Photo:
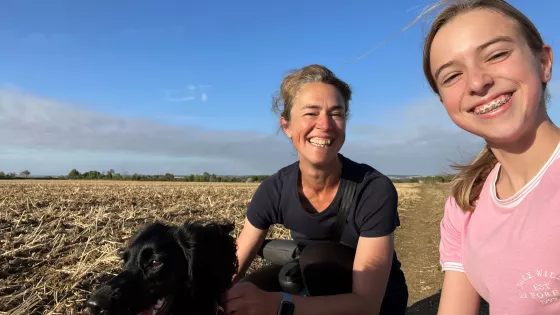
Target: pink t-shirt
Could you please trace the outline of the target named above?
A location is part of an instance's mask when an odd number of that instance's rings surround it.
[[[441,222],[440,262],[444,271],[449,270],[465,272],[476,291],[490,304],[490,315],[537,314],[560,314],[560,143],[554,153],[536,176],[511,198],[501,200],[496,197],[495,186],[500,163],[493,169],[484,185],[475,212],[464,212],[457,206],[452,198],[448,199],[445,206],[444,217]]]

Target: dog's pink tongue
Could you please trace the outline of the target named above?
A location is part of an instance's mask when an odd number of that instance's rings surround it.
[[[153,307],[151,307],[137,314],[138,315],[152,315],[153,311]]]

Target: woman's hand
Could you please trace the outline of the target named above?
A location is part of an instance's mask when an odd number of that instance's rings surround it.
[[[278,292],[267,292],[260,289],[252,283],[246,282],[236,284],[224,294],[224,299],[223,306],[225,314],[246,315],[251,315],[255,314],[262,315],[276,315],[280,305],[281,299],[281,294]]]

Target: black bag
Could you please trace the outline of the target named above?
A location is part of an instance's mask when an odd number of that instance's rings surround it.
[[[270,262],[277,265],[283,265],[294,260],[298,258],[301,252],[302,248],[295,241],[287,239],[266,239],[259,253],[261,257]]]
[[[260,255],[266,260],[278,265],[283,265],[278,275],[278,279],[280,286],[284,292],[291,294],[301,294],[305,289],[304,281],[299,264],[299,255],[303,249],[294,240],[275,239],[273,240],[267,239],[262,247]],[[347,218],[350,206],[352,202],[357,184],[350,180],[346,180],[339,210],[337,216],[337,220],[335,224],[335,235],[332,240],[338,242],[340,241],[347,222]]]

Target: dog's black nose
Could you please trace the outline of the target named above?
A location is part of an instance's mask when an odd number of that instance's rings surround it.
[[[88,300],[87,299],[86,305],[88,309],[90,314],[95,315],[105,315],[109,314],[109,301],[98,295],[95,295]]]
[[[101,306],[99,305],[98,301],[89,299],[86,303],[88,309],[91,315],[100,315],[105,314],[105,312]]]

